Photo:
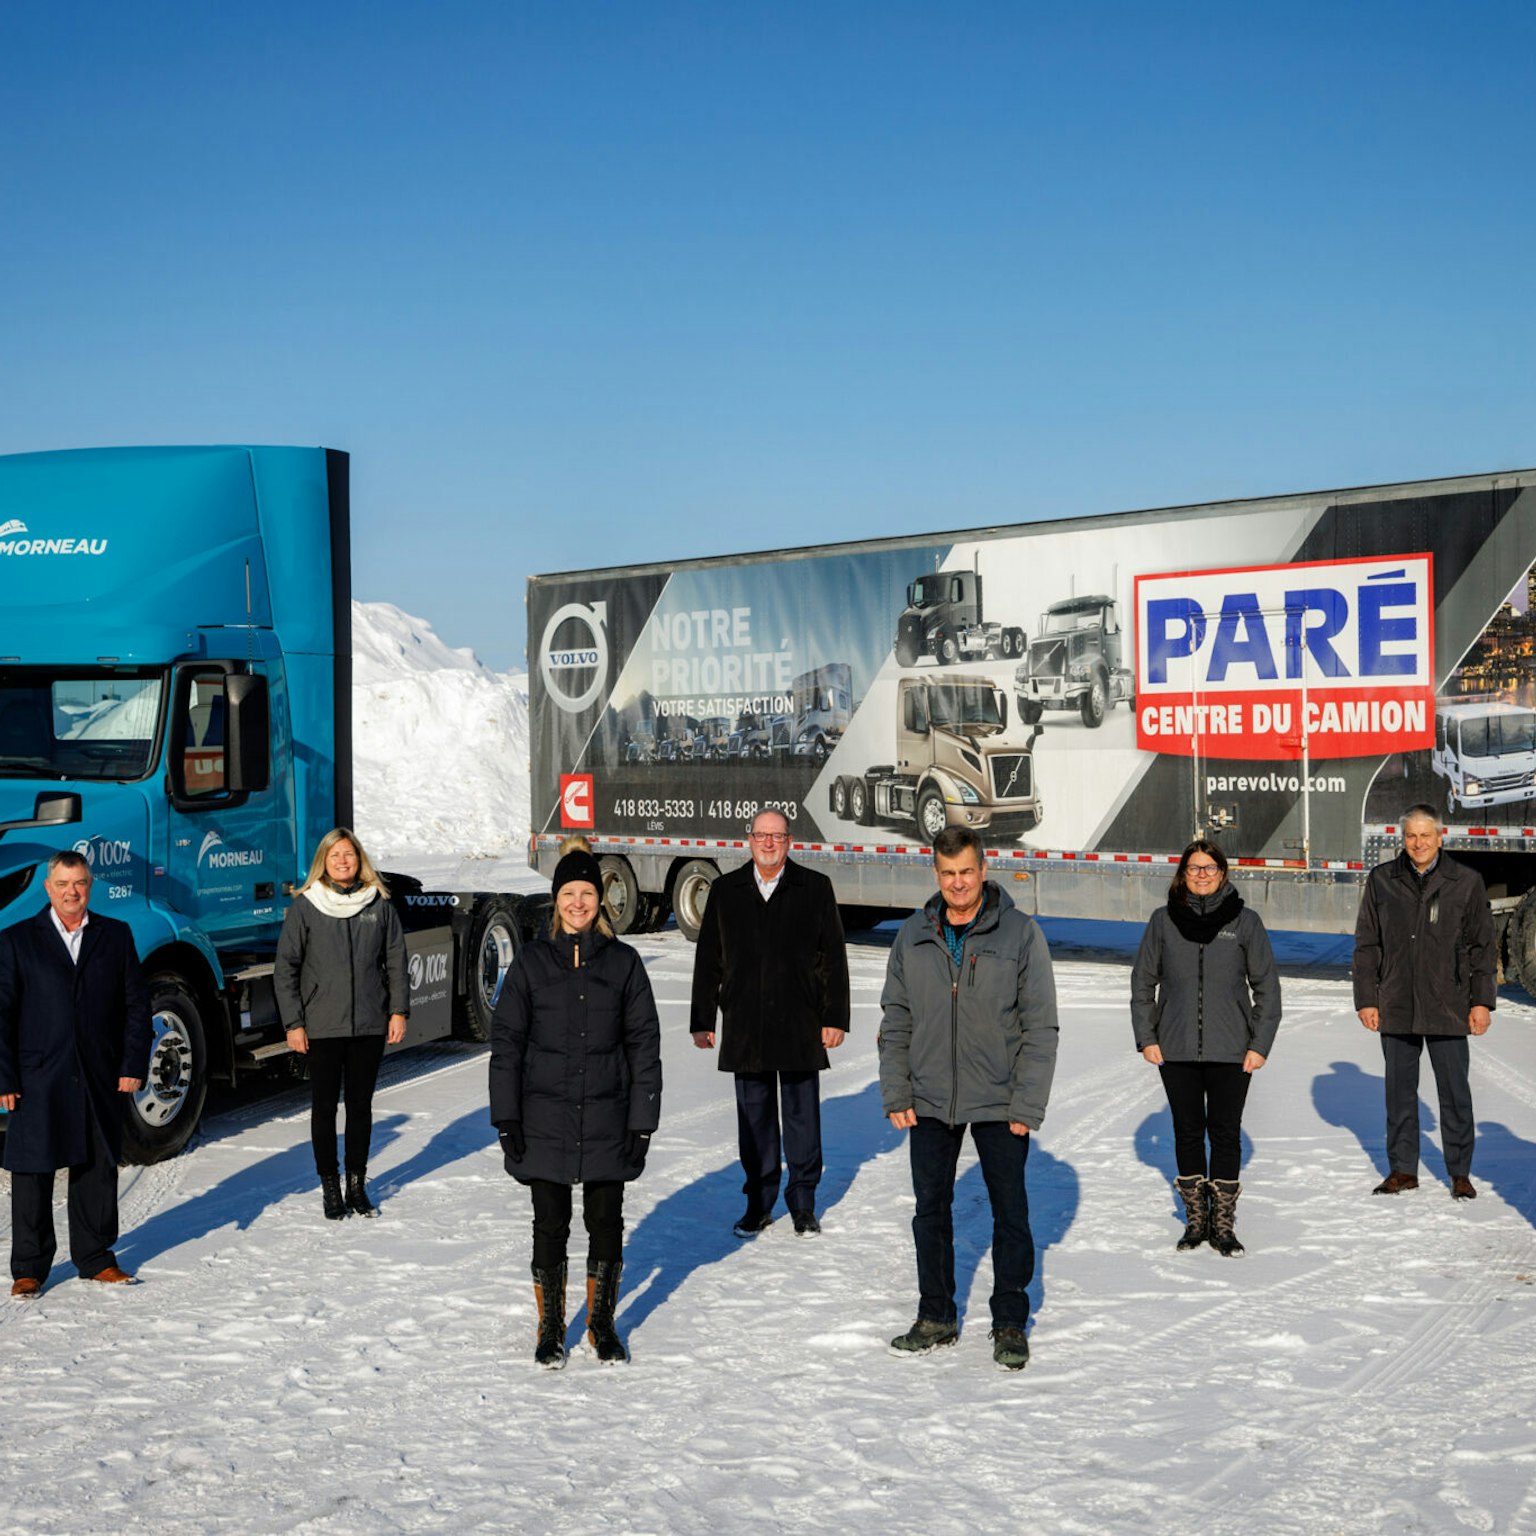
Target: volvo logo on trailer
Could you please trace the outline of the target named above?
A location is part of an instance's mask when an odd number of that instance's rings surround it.
[[[1427,748],[1433,735],[1433,568],[1429,553],[1404,556],[1137,577],[1136,585],[1137,639],[1137,746],[1157,753],[1253,759],[1296,759],[1304,736],[1310,757],[1366,756]]]
[[[576,603],[565,604],[552,615],[545,628],[540,655],[540,671],[549,696],[561,708],[572,714],[582,711],[598,697],[607,678],[608,652],[605,630],[606,603],[601,601],[588,605]]]

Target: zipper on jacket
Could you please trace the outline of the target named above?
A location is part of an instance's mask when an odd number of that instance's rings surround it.
[[[1198,947],[1197,994],[1197,1061],[1203,1061],[1203,968],[1206,945],[1202,943]]]
[[[951,1075],[952,1089],[948,1120],[949,1129],[954,1127],[958,1101],[958,1006],[959,974],[957,970],[952,977],[951,998],[952,1003],[951,1026]]]

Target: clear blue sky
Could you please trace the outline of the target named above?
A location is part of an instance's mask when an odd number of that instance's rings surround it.
[[[498,667],[522,664],[527,573],[1536,464],[1535,6],[1373,1],[1275,5],[752,3],[100,3],[0,7],[0,451],[139,442],[257,441],[327,444],[353,453],[355,592],[400,604]]]

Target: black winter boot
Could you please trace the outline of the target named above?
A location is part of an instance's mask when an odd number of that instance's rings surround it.
[[[374,1217],[378,1215],[377,1209],[370,1201],[365,1188],[366,1171],[356,1172],[348,1170],[346,1174],[346,1203],[355,1214],[364,1217]]]
[[[320,1174],[324,1215],[327,1219],[334,1220],[345,1218],[348,1214],[348,1208],[342,1192],[340,1173]]]
[[[1211,1244],[1222,1256],[1234,1256],[1244,1252],[1244,1246],[1237,1238],[1234,1231],[1235,1209],[1242,1187],[1237,1180],[1211,1180],[1210,1184],[1211,1194]]]
[[[588,1340],[601,1363],[615,1363],[628,1361],[627,1351],[614,1326],[614,1317],[622,1268],[622,1261],[589,1263],[587,1278]]]
[[[562,1262],[558,1267],[549,1269],[534,1268],[532,1272],[539,1319],[534,1362],[547,1369],[562,1369],[566,1362],[565,1337],[565,1294],[567,1266]]]
[[[1208,1239],[1210,1224],[1209,1202],[1210,1186],[1202,1175],[1180,1175],[1175,1181],[1178,1192],[1184,1203],[1186,1224],[1184,1232],[1176,1245],[1178,1251],[1187,1251],[1198,1247]]]

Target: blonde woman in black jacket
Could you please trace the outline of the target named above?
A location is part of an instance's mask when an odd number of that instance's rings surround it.
[[[1132,1016],[1136,1046],[1148,1062],[1159,1067],[1173,1117],[1178,1190],[1186,1208],[1186,1228],[1176,1247],[1184,1251],[1207,1241],[1225,1257],[1244,1251],[1233,1230],[1239,1193],[1241,1119],[1252,1074],[1264,1066],[1281,1017],[1280,985],[1264,924],[1227,880],[1227,860],[1216,844],[1200,838],[1184,849],[1164,908],[1154,913],[1144,934],[1132,974]]]
[[[353,832],[337,827],[320,839],[307,879],[286,913],[277,951],[274,980],[280,1015],[291,1050],[308,1057],[312,1089],[311,1138],[327,1219],[378,1215],[366,1192],[366,1170],[371,1138],[372,1098],[385,1045],[403,1040],[409,1009],[406,947],[402,928],[384,884]],[[346,1104],[345,1153],[346,1188],[343,1196],[337,1155],[336,1114],[344,1083]]]

